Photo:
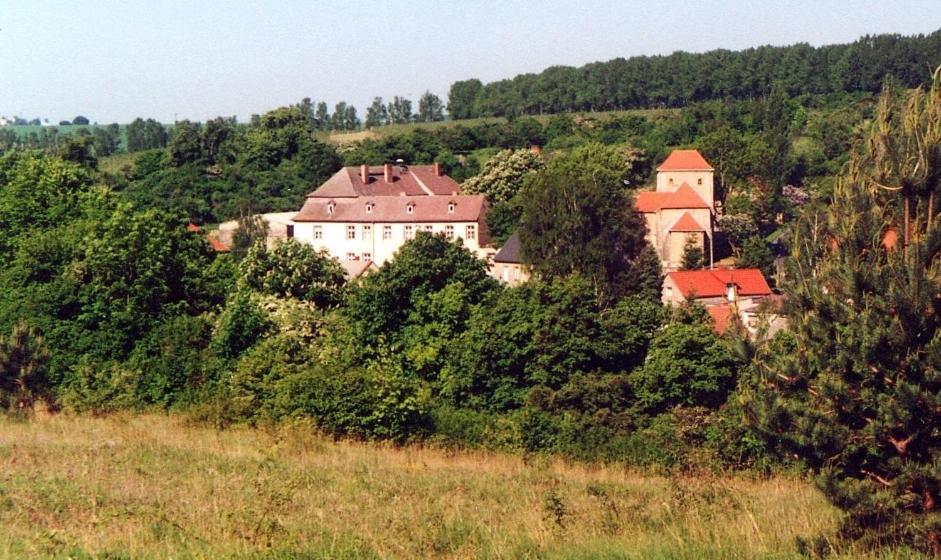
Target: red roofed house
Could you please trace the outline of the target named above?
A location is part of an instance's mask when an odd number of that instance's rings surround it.
[[[659,254],[664,270],[675,270],[680,266],[686,245],[689,240],[698,245],[711,258],[712,225],[714,212],[714,169],[697,150],[674,150],[657,169],[657,190],[638,193],[635,205],[638,211],[644,215],[648,229],[647,239]],[[705,247],[708,239],[710,247]]]
[[[391,258],[402,245],[420,231],[443,234],[449,238],[460,238],[465,247],[482,257],[488,239],[485,225],[486,201],[483,195],[459,195],[459,184],[442,173],[439,164],[425,166],[385,165],[381,167],[360,166],[343,168],[307,197],[303,207],[293,218],[293,236],[299,240],[327,250],[340,261],[371,261],[380,265]]]
[[[677,271],[667,273],[663,285],[662,299],[665,305],[679,305],[686,302],[695,301],[705,307],[713,319],[716,330],[721,333],[735,320],[751,333],[755,333],[762,321],[766,321],[769,328],[773,331],[784,327],[786,323],[780,312],[780,297],[773,294],[761,271],[757,269],[705,269],[701,270]]]

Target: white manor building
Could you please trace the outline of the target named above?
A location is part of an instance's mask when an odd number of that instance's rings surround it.
[[[395,252],[418,232],[442,233],[449,238],[459,238],[470,251],[483,258],[488,240],[485,222],[487,204],[483,195],[460,195],[458,183],[441,172],[440,165],[412,166],[386,164],[381,167],[360,166],[343,168],[307,197],[302,209],[293,217],[290,235],[319,249],[325,249],[340,261],[370,261],[380,265],[392,258]]]

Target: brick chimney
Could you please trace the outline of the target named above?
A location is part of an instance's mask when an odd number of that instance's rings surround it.
[[[364,184],[368,184],[369,180],[369,175],[368,166],[366,165],[361,165],[360,174],[361,174],[361,178]]]
[[[391,163],[384,163],[384,174],[385,182],[389,183],[393,183],[393,173],[392,169],[393,167]]]
[[[435,162],[433,167],[435,176],[440,177],[442,176],[441,164],[437,162]]]

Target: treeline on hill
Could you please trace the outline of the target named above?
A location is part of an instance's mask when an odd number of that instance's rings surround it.
[[[941,226],[937,217],[941,158],[941,74],[929,92],[885,90],[869,123],[857,128],[859,105],[821,114],[789,99],[779,87],[757,102],[709,102],[653,122],[644,119],[580,122],[560,117],[540,130],[572,125],[546,162],[512,153],[500,157],[523,180],[476,184],[489,197],[516,205],[523,253],[538,278],[515,288],[505,287],[488,276],[483,261],[442,236],[418,235],[375,273],[348,284],[335,260],[295,241],[252,245],[245,254],[212,254],[203,235],[186,227],[189,216],[177,207],[148,207],[134,185],[100,186],[90,165],[35,151],[13,150],[0,156],[0,393],[5,408],[27,414],[37,400],[91,413],[150,407],[186,410],[194,418],[223,425],[309,418],[325,433],[349,437],[508,449],[666,469],[754,468],[761,473],[785,465],[808,468],[829,500],[847,512],[842,535],[873,545],[900,543],[941,555],[941,443],[938,436],[941,384]],[[626,144],[593,142],[594,134],[633,135],[635,125],[651,138],[671,132],[678,143],[713,140],[727,207],[738,205],[751,228],[776,228],[793,216],[786,237],[791,253],[782,283],[791,330],[749,341],[736,327],[720,337],[698,306],[666,310],[659,301],[660,264],[647,245],[631,197],[648,163]],[[272,111],[228,144],[198,124],[179,126],[166,151],[143,155],[134,168],[153,162],[147,177],[184,169],[205,176],[214,165],[252,166],[275,177],[308,159],[325,169],[340,163],[333,149],[315,142],[304,113],[295,107]],[[784,189],[818,150],[823,171],[839,166],[839,178],[807,197]],[[828,133],[801,149],[795,130],[841,130],[853,149],[827,156]],[[379,141],[354,148],[345,157],[386,157]],[[812,542],[813,551],[831,550],[834,543]]]
[[[618,113],[600,116],[556,115],[543,120],[528,117],[452,124],[431,128],[416,128],[338,146],[319,140],[317,127],[302,103],[268,112],[246,125],[221,117],[200,124],[183,121],[174,126],[165,141],[167,147],[142,152],[121,169],[109,169],[104,181],[142,207],[159,207],[183,212],[193,223],[202,224],[235,219],[249,209],[256,212],[297,210],[305,196],[342,165],[379,164],[400,159],[412,164],[443,163],[444,171],[461,183],[481,174],[474,182],[489,185],[495,180],[510,180],[497,153],[502,150],[525,150],[539,145],[547,156],[593,142],[622,147],[634,163],[628,181],[636,187],[651,178],[654,166],[675,146],[697,146],[719,170],[720,194],[730,214],[747,215],[771,228],[777,206],[772,203],[786,194],[797,196],[817,192],[825,195],[832,177],[846,161],[848,148],[861,123],[872,114],[873,100],[849,95],[789,97],[779,88],[756,100],[703,102],[678,110],[639,115]],[[506,238],[518,222],[519,208],[503,194],[489,197],[494,208],[492,227],[500,239]],[[59,153],[63,157],[95,168],[95,153],[88,149]],[[799,193],[784,188],[788,185],[805,188]],[[158,125],[150,128],[159,140]]]
[[[578,68],[562,66],[551,67],[538,74],[526,74],[486,84],[476,79],[455,82],[448,93],[448,111],[452,120],[489,116],[529,115],[587,111],[606,111],[638,108],[679,107],[710,99],[750,99],[768,94],[773,84],[781,83],[790,96],[847,92],[879,92],[887,75],[909,88],[926,84],[926,71],[941,65],[941,30],[930,34],[910,36],[890,35],[865,36],[852,43],[814,47],[804,43],[783,47],[764,46],[740,51],[718,50],[697,54],[678,52],[665,56],[643,56],[592,63]]]

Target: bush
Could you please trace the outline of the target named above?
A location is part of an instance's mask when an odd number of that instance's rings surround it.
[[[212,323],[204,316],[193,317],[184,315],[169,318],[155,328],[135,347],[128,362],[129,369],[142,371],[138,386],[141,402],[167,407],[183,400],[187,392],[195,392],[207,379],[207,367],[211,361],[209,348],[212,332]]]

